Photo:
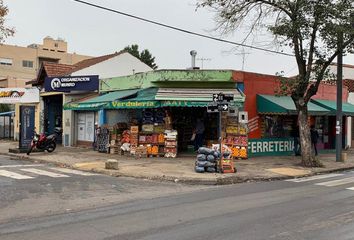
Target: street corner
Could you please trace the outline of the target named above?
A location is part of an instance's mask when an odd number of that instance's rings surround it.
[[[87,171],[100,169],[104,170],[105,168],[105,162],[101,161],[96,161],[94,162],[88,162],[76,163],[72,165],[73,168],[81,170],[85,170]]]
[[[297,177],[309,175],[313,172],[312,171],[307,169],[300,169],[287,167],[283,167],[281,168],[273,168],[265,169],[266,171],[280,175],[291,177]]]

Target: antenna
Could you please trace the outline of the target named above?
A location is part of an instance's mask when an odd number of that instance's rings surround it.
[[[203,57],[195,59],[201,61],[201,69],[203,69],[203,65],[204,61],[211,61],[211,58],[203,58]]]

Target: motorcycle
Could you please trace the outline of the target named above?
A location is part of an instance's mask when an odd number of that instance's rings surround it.
[[[34,129],[34,134],[31,142],[30,147],[27,152],[27,155],[31,155],[29,154],[36,148],[41,150],[45,150],[50,153],[54,151],[56,148],[56,141],[58,136],[62,134],[62,129],[60,128],[55,128],[54,132],[55,133],[47,136],[44,133],[40,134],[36,133],[36,132]]]

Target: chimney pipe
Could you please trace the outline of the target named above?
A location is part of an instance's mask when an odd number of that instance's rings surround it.
[[[191,69],[195,69],[196,65],[195,67],[195,64],[196,59],[197,51],[193,50],[191,52],[190,50],[191,60]]]

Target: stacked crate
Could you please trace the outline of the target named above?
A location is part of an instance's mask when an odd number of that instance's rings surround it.
[[[136,150],[138,146],[139,140],[139,126],[131,126],[130,133],[130,152],[133,156],[134,155],[136,154]]]
[[[165,145],[164,148],[165,157],[170,157],[175,158],[177,155],[177,131],[173,130],[166,130],[164,136]]]

